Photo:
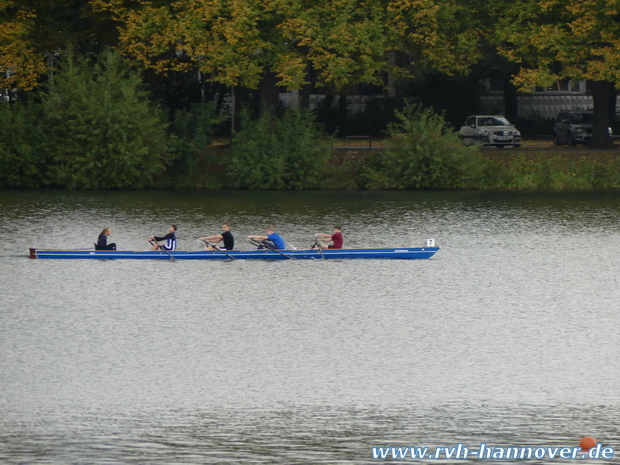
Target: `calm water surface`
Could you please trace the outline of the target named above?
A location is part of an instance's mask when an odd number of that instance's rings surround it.
[[[481,443],[502,446],[575,446],[587,434],[620,451],[620,347],[618,338],[620,238],[620,193],[536,194],[508,193],[260,193],[150,192],[130,193],[0,192],[0,282],[0,464],[46,464],[379,463],[370,455],[372,446],[477,446]],[[273,224],[292,247],[308,247],[315,232],[330,232],[334,224],[342,224],[348,246],[416,246],[433,237],[442,250],[430,261],[344,261],[218,262],[28,260],[27,248],[90,248],[104,226],[112,226],[118,248],[144,250],[150,235],[163,235],[169,223],[179,224],[180,249],[200,249],[199,236],[215,234],[226,219],[231,222],[239,248],[246,248],[245,235],[262,233],[265,224]]]

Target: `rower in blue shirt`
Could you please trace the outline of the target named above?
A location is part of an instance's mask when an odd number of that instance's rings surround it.
[[[156,241],[151,250],[159,250],[160,248],[164,250],[172,251],[176,250],[177,244],[177,240],[176,236],[177,226],[175,225],[170,225],[168,229],[168,234],[162,237],[152,236],[148,239],[149,242]],[[163,241],[166,241],[166,243],[162,244]]]
[[[268,226],[265,228],[266,236],[248,236],[248,240],[253,240],[261,242],[262,245],[258,248],[265,248],[266,245],[268,248],[281,249],[285,249],[285,243],[281,236],[275,232],[273,226]]]

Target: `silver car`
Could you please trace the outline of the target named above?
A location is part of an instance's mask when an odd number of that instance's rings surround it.
[[[460,129],[459,134],[461,138],[464,142],[469,144],[478,143],[487,146],[505,147],[506,146],[521,147],[521,134],[503,115],[473,115],[468,117]]]

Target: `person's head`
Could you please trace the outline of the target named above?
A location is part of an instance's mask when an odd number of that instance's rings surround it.
[[[338,232],[342,232],[342,227],[340,225],[336,225],[335,227],[334,225],[334,231]]]
[[[104,227],[101,233],[103,235],[110,236],[112,233],[112,229],[109,227]]]
[[[269,234],[271,234],[275,232],[274,227],[270,225],[268,225],[265,229],[265,231]]]
[[[173,224],[172,223],[169,227],[169,231],[172,232],[176,232],[177,230],[177,226]]]
[[[222,224],[222,228],[224,231],[228,231],[230,230],[230,226],[229,222],[223,222]]]

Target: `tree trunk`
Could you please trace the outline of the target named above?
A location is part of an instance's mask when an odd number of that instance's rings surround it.
[[[311,100],[310,100],[313,88],[312,84],[308,84],[303,86],[300,92],[300,107],[307,109],[310,109],[310,106]]]
[[[609,135],[609,128],[611,127],[610,114],[610,95],[613,91],[613,83],[606,81],[593,81],[591,86],[593,101],[593,128],[591,146],[595,148],[611,148],[613,145],[613,140]]]
[[[343,93],[342,92],[339,96],[338,107],[338,117],[343,123],[347,120],[348,116],[348,109],[347,94]]]
[[[241,127],[241,119],[245,111],[250,112],[248,116],[252,119],[256,118],[256,110],[252,105],[255,100],[252,97],[252,91],[246,87],[238,86],[231,86],[232,100],[233,108],[232,112],[231,131],[233,133]]]
[[[305,72],[305,78],[308,83],[303,85],[300,91],[300,107],[310,110],[310,102],[311,94],[314,92],[315,74],[311,64],[307,62]],[[310,50],[308,47],[302,47],[300,51],[306,55],[309,54]]]
[[[272,115],[276,115],[279,99],[279,86],[276,85],[278,80],[276,74],[270,71],[265,71],[262,79],[259,85],[259,118],[267,114]]]
[[[613,85],[609,95],[609,106],[608,110],[609,112],[610,126],[612,129],[613,134],[618,134],[618,125],[616,113],[617,109],[617,105],[616,105],[618,93],[617,89]]]
[[[300,94],[300,107],[310,110],[311,96],[314,89],[314,74],[312,70],[311,65],[308,64],[306,67],[306,79],[308,82],[308,84],[303,85]]]
[[[518,116],[517,92],[517,88],[510,79],[504,79],[504,99],[505,115],[508,120],[515,124]],[[520,115],[523,117],[527,117],[530,115]]]

